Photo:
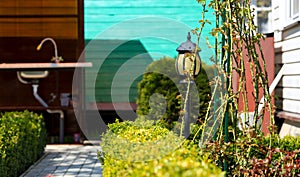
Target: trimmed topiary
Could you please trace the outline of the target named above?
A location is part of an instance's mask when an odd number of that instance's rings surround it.
[[[26,111],[22,112],[7,112],[3,114],[0,118],[0,177],[9,177],[18,176],[22,173],[31,165],[40,158],[44,151],[46,143],[46,131],[44,121],[42,116],[32,112]]]
[[[200,156],[198,147],[188,141],[186,141],[167,129],[154,124],[155,121],[139,118],[134,122],[128,121],[122,122],[118,122],[109,125],[110,130],[103,134],[102,137],[101,147],[103,152],[99,157],[103,164],[103,177],[114,177],[119,176],[126,177],[145,177],[152,176],[191,177],[200,177],[204,176],[209,177],[222,177],[225,173]]]

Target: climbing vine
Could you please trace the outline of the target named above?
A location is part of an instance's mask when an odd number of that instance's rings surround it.
[[[271,97],[268,88],[268,78],[265,59],[260,41],[264,39],[264,35],[257,32],[257,27],[254,23],[253,9],[250,8],[250,0],[222,0],[212,0],[208,2],[204,0],[197,0],[202,6],[202,12],[199,28],[193,29],[193,33],[198,36],[198,41],[204,38],[202,32],[206,25],[214,25],[209,34],[214,38],[215,44],[208,45],[215,50],[213,60],[215,67],[215,77],[212,83],[212,89],[213,95],[208,112],[213,112],[213,115],[207,114],[204,125],[200,129],[198,133],[202,132],[200,143],[202,143],[208,138],[214,137],[215,139],[228,141],[235,138],[240,131],[238,123],[242,123],[241,116],[245,119],[244,123],[240,125],[243,133],[249,135],[249,132],[260,132],[262,120],[265,114],[270,114],[270,125],[273,125],[274,121],[272,112]],[[253,119],[249,114],[248,103],[249,93],[252,94],[255,104]],[[212,8],[214,11],[214,24],[206,19],[207,8]],[[251,78],[246,76],[248,66],[250,69]],[[246,81],[251,79],[251,85],[249,86]],[[244,107],[242,111],[238,108]],[[270,133],[274,133],[272,129]]]
[[[239,174],[242,168],[250,169],[249,162],[249,158],[255,158],[257,154],[253,153],[253,148],[258,145],[251,142],[261,136],[262,120],[269,113],[270,121],[270,130],[271,137],[275,137],[274,124],[273,110],[268,85],[268,78],[265,60],[261,44],[264,39],[264,35],[257,32],[257,27],[254,23],[253,9],[250,6],[250,0],[197,0],[202,6],[202,13],[199,27],[192,31],[198,38],[198,45],[200,40],[204,39],[202,32],[206,25],[214,25],[209,34],[214,38],[214,44],[208,44],[214,51],[214,57],[211,59],[215,66],[214,77],[211,82],[212,92],[212,98],[209,104],[203,125],[198,130],[195,134],[193,140],[197,140],[200,133],[199,145],[204,151],[213,152],[217,149],[219,149],[218,153],[211,154],[210,158],[219,166],[221,162],[222,169],[226,171],[230,171],[234,174]],[[249,99],[254,100],[255,106],[253,116],[249,114]],[[209,21],[206,17],[209,8],[212,9],[215,19]],[[272,143],[279,138],[269,138],[269,149],[271,149]],[[237,142],[242,142],[241,147]],[[224,153],[227,150],[229,154]]]

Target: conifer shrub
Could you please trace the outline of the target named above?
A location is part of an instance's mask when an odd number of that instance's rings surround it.
[[[182,106],[182,93],[185,89],[186,85],[179,83],[184,78],[180,78],[176,72],[175,65],[175,59],[171,58],[162,58],[162,59],[155,61],[148,66],[146,70],[142,80],[138,86],[138,95],[137,102],[138,106],[137,113],[139,115],[146,115],[153,119],[157,119],[164,124],[169,128],[173,128],[174,124],[173,123],[178,120]],[[199,104],[190,104],[193,105],[199,105],[199,110],[198,115],[194,116],[197,118],[204,118],[206,113],[211,93],[211,88],[209,84],[209,80],[207,76],[206,71],[211,72],[212,68],[204,64],[200,73],[195,79],[195,83],[197,88],[197,92],[199,99]],[[191,96],[192,103],[194,98],[192,94]],[[150,101],[152,98],[152,106]]]

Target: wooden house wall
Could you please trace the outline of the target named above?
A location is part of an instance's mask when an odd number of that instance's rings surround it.
[[[40,51],[35,50],[37,46],[45,37],[51,37],[56,41],[58,49],[58,54],[63,57],[64,62],[76,62],[78,59],[84,47],[83,28],[83,0],[0,0],[0,63],[38,63],[49,62],[54,55],[54,48],[50,40],[44,43]],[[58,136],[59,126],[59,115],[45,113],[45,108],[34,98],[31,84],[23,84],[18,81],[16,71],[0,70],[0,111],[22,110],[26,109],[39,112],[44,112],[48,135]],[[60,93],[72,93],[72,85],[74,69],[69,70],[53,70],[49,71],[49,76],[40,81],[38,89],[38,93],[45,101],[49,105],[49,109],[64,109],[65,115],[65,135],[80,131],[77,124],[72,107],[64,108],[60,107]],[[52,95],[57,96],[54,100]],[[80,92],[74,94],[80,94]]]
[[[2,0],[0,3],[0,26],[1,24],[0,32],[0,36],[11,37],[22,37],[45,36],[50,36],[56,38],[67,38],[74,39],[78,38],[78,26],[77,28],[78,20],[78,4],[77,0],[28,0],[24,1],[20,0]]]
[[[116,0],[112,1],[106,0],[84,0],[84,21],[85,29],[84,34],[86,40],[96,39],[131,40],[125,37],[143,34],[137,38],[143,43],[145,48],[150,54],[155,61],[163,56],[175,57],[177,54],[176,49],[180,44],[186,40],[187,32],[200,26],[199,21],[201,18],[202,6],[197,1],[163,0]],[[213,45],[214,40],[209,33],[214,26],[207,23],[204,28],[201,42],[203,60],[208,62],[213,52],[210,51],[206,45],[206,36]],[[214,24],[215,18],[213,14],[213,10],[207,7],[206,18]],[[110,35],[100,36],[105,32],[106,32],[116,25],[120,28],[117,32]],[[196,42],[196,36],[192,35],[192,40]],[[154,53],[161,53],[161,55],[154,55]],[[154,18],[145,20],[141,18]]]
[[[106,29],[116,24],[124,21],[141,17],[150,16],[156,16],[169,18],[183,23],[189,26],[193,27],[197,27],[198,23],[201,13],[201,6],[195,1],[166,0],[163,1],[159,0],[116,0],[112,1],[106,0],[84,0],[85,12],[85,39],[93,39],[97,35],[102,32]],[[170,26],[166,29],[158,29],[163,33],[171,33],[176,36],[180,36],[173,27],[174,26]],[[154,22],[148,25],[160,25]],[[165,26],[163,24],[159,24],[162,26]],[[146,26],[144,30],[147,30]],[[185,36],[182,38],[185,39]]]
[[[111,103],[111,86],[104,82],[100,82],[101,78],[110,77],[114,77],[114,70],[119,69],[112,67],[110,63],[119,61],[118,68],[126,61],[137,54],[148,53],[149,56],[145,58],[144,62],[139,65],[133,66],[132,70],[144,70],[149,60],[156,60],[164,56],[175,57],[177,54],[176,49],[182,42],[186,41],[186,36],[188,31],[199,26],[198,22],[201,17],[201,5],[194,1],[166,0],[116,0],[112,1],[106,0],[84,0],[84,34],[86,42],[86,61],[91,61],[95,64],[99,60],[105,60],[107,64],[105,68],[101,67],[97,74],[93,69],[88,69],[86,78],[87,82],[95,82],[95,85],[89,85],[92,83],[87,83],[87,102],[90,102],[92,95],[89,95],[89,90],[94,86],[95,96],[95,101],[100,104],[103,103]],[[137,47],[134,47],[131,42],[121,45],[122,51],[118,47],[109,57],[115,56],[118,51],[118,60],[110,58],[103,58],[102,53],[108,52],[104,50],[111,48],[108,45],[113,45],[113,41],[122,41],[139,40]],[[125,94],[124,89],[120,88],[120,94],[116,102],[120,103],[129,101],[134,103],[137,96],[137,81],[135,81],[131,87],[133,91]],[[107,35],[102,35],[111,29],[116,25],[118,25],[117,32]],[[96,41],[99,45],[93,49],[88,45],[88,41]],[[154,17],[148,21],[133,21],[136,19],[145,17]],[[213,26],[206,25],[209,27],[204,29],[204,36],[210,36],[208,33]],[[98,75],[96,81],[91,81],[89,74],[93,73]],[[109,109],[114,107],[101,104],[103,105],[97,108],[103,109]],[[181,25],[175,26],[165,21],[174,21]],[[143,35],[133,39],[129,36],[134,36],[134,34],[141,34],[141,30]],[[213,52],[208,52],[210,56],[202,57],[205,60],[209,60]],[[129,75],[124,75],[124,82],[131,79]],[[210,20],[214,21],[211,11],[208,14]],[[151,37],[152,34],[159,36],[165,36],[165,38]],[[159,53],[163,55],[155,55],[152,53]],[[204,37],[202,42],[206,43]],[[208,50],[203,50],[202,54]],[[196,40],[194,36],[192,40]],[[128,69],[128,73],[132,72]],[[169,20],[164,20],[165,17]],[[102,42],[107,40],[107,43]]]
[[[146,68],[153,60],[139,40],[124,41],[120,40],[93,40],[85,49],[85,54],[86,60],[93,63],[93,68],[86,68],[86,103],[93,103],[95,100],[98,105],[98,109],[105,110],[110,109],[114,110],[113,106],[106,107],[104,103],[129,103],[127,102],[135,103],[138,92],[138,84]]]
[[[54,48],[50,41],[45,42],[40,51],[36,50],[37,45],[46,37],[51,37],[57,42],[58,54],[64,58],[64,62],[72,62],[76,61],[81,53],[83,44],[83,31],[80,22],[82,19],[82,10],[80,10],[79,5],[83,1],[79,0],[2,0],[0,3],[0,63],[28,63],[51,62],[51,59],[54,54]],[[0,75],[1,88],[0,95],[0,109],[19,109],[26,108],[40,109],[44,108],[32,97],[32,87],[29,85],[24,85],[18,81],[16,71],[5,71],[1,70]],[[68,71],[50,71],[50,76],[40,81],[39,93],[46,101],[51,100],[51,94],[55,94],[58,98],[53,102],[48,104],[51,106],[56,106],[60,105],[59,97],[60,93],[72,93],[72,88],[73,70]]]
[[[281,110],[293,113],[300,113],[300,73],[299,71],[300,67],[300,43],[299,45],[300,37],[300,24],[292,28],[284,30],[282,34],[283,39],[280,43],[280,48],[277,48],[276,56],[277,70],[281,68],[284,63],[287,68],[285,71],[281,81],[278,86],[276,92],[279,98],[280,98],[277,102],[277,107]]]
[[[287,4],[283,1],[276,0],[272,1],[273,5],[273,12],[274,16],[273,18],[275,49],[275,58],[276,72],[277,74],[284,64],[286,69],[281,80],[276,89],[276,93],[275,94],[277,98],[276,101],[277,111],[280,112],[280,117],[284,118],[288,118],[295,119],[300,121],[299,117],[300,111],[300,47],[300,26],[298,22],[292,23],[294,24],[287,25],[285,17],[286,12],[287,8],[286,6]],[[295,115],[293,116],[285,116],[287,115]]]

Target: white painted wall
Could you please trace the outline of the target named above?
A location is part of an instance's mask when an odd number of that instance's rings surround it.
[[[278,85],[276,89],[275,96],[279,99],[276,101],[278,108],[278,110],[287,112],[300,114],[300,25],[297,23],[300,18],[294,19],[289,18],[289,0],[272,0],[272,6],[274,37],[275,57],[276,71],[280,70],[280,69],[284,63],[286,67],[281,81]]]

